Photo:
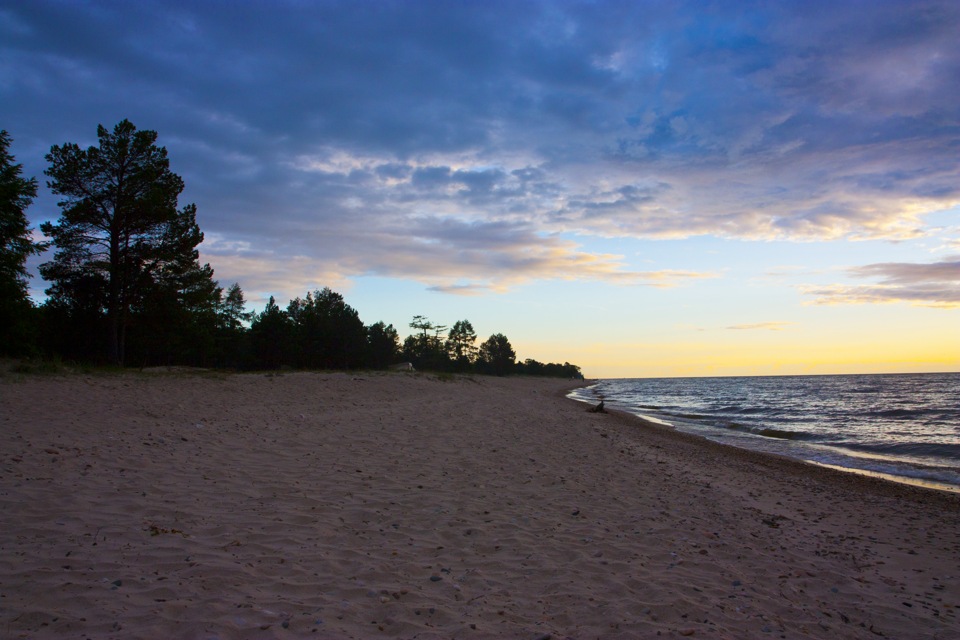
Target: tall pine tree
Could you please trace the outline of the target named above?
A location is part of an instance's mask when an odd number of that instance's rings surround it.
[[[15,158],[8,151],[11,139],[6,130],[1,130],[0,135],[0,352],[10,355],[22,355],[28,351],[29,314],[32,307],[27,294],[27,272],[25,266],[26,259],[31,255],[40,253],[45,245],[33,241],[25,212],[37,194],[37,181],[33,178],[26,179],[22,177],[22,165],[14,164]]]
[[[477,337],[474,328],[468,319],[455,322],[447,337],[446,348],[454,368],[458,371],[467,371],[472,365],[476,359],[478,350],[475,345]]]
[[[212,328],[216,325],[215,310],[220,293],[209,265],[200,266],[196,247],[204,238],[196,223],[194,204],[178,209],[178,198],[185,187],[181,178],[170,170],[166,148],[156,146],[157,132],[138,129],[126,119],[110,130],[98,125],[99,145],[83,149],[72,143],[52,147],[46,158],[50,165],[46,172],[50,189],[63,197],[59,204],[62,213],[56,224],[46,223],[40,227],[58,249],[54,259],[41,266],[41,274],[53,284],[48,291],[52,304],[61,308],[90,310],[91,303],[100,305],[105,321],[106,360],[117,365],[125,363],[127,332],[136,311],[158,317],[168,314],[182,324],[184,315],[194,321],[198,315],[209,315]]]
[[[200,265],[197,247],[204,238],[195,220],[196,206],[187,204],[166,227],[160,248],[142,268],[142,276],[135,301],[131,308],[131,325],[136,328],[133,343],[127,346],[128,360],[133,346],[141,363],[207,366],[215,363],[216,334],[219,322],[218,309],[223,291],[213,277],[213,270],[209,264]]]

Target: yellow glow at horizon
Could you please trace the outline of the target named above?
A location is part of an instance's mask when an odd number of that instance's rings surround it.
[[[770,344],[761,339],[752,344],[745,341],[709,342],[622,343],[558,344],[523,344],[515,346],[519,358],[532,358],[543,361],[550,361],[548,354],[564,353],[590,378],[637,377],[678,377],[756,375],[795,375],[871,373],[950,372],[960,371],[960,339],[946,340],[920,336],[893,344],[863,341],[855,344],[832,342]]]

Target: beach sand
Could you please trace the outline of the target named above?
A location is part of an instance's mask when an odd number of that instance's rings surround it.
[[[960,638],[960,496],[845,474],[760,454],[733,450],[620,414],[587,413],[587,406],[561,397],[575,382],[543,379],[452,378],[399,373],[243,375],[175,374],[4,376],[0,381],[0,638],[676,638]]]

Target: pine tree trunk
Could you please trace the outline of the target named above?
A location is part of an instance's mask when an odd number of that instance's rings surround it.
[[[108,299],[107,304],[108,327],[107,344],[107,357],[110,365],[121,365],[120,338],[120,281],[121,277],[119,239],[115,232],[111,232],[110,245],[110,263]]]

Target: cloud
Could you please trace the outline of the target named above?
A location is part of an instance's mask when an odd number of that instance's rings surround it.
[[[947,258],[938,262],[925,264],[907,263],[883,263],[851,268],[850,273],[857,277],[882,277],[884,284],[900,286],[934,282],[954,283],[960,286],[960,256]]]
[[[490,286],[474,284],[462,284],[458,285],[436,285],[428,287],[428,290],[436,292],[456,295],[469,296],[482,295],[489,292],[494,289]]]
[[[658,288],[672,288],[698,280],[718,278],[720,274],[709,272],[701,272],[681,270],[658,270],[660,271],[626,272],[617,276],[628,284],[638,284]]]
[[[201,262],[209,262],[216,266],[217,274],[228,273],[229,279],[220,278],[221,285],[226,287],[233,282],[239,282],[244,290],[247,304],[259,308],[272,294],[280,302],[302,296],[307,292],[327,286],[343,291],[350,288],[351,281],[333,266],[306,255],[291,255],[265,250],[252,250],[247,242],[212,242],[209,236],[201,247]]]
[[[627,267],[619,255],[583,252],[577,244],[556,235],[544,235],[527,226],[509,222],[464,221],[456,218],[423,217],[398,220],[379,220],[374,216],[361,219],[358,229],[337,228],[330,234],[322,229],[284,245],[251,241],[235,242],[212,236],[204,243],[202,258],[237,276],[246,290],[289,297],[323,286],[349,287],[348,274],[354,277],[366,275],[414,280],[422,283],[431,291],[459,295],[479,295],[502,292],[538,280],[595,280],[625,286],[674,287],[717,276],[713,273],[684,270],[633,271]],[[309,257],[302,253],[306,247],[314,247],[314,254]],[[393,225],[403,225],[403,233],[396,231]]]
[[[792,324],[791,322],[774,321],[770,322],[766,322],[747,324],[739,324],[726,327],[729,330],[760,330],[781,331]]]
[[[880,263],[851,268],[847,271],[851,277],[880,279],[877,283],[865,285],[836,284],[821,286],[808,285],[801,288],[804,294],[812,296],[816,304],[851,304],[906,303],[915,305],[945,308],[960,308],[960,255],[932,263],[923,264],[913,263]]]
[[[646,285],[658,279],[625,274],[617,259],[568,245],[571,237],[687,238],[697,236],[769,240],[911,239],[929,235],[928,215],[959,204],[960,49],[955,44],[960,6],[951,0],[831,5],[830,11],[813,10],[807,3],[727,4],[704,10],[701,3],[433,3],[239,3],[227,12],[212,3],[80,3],[40,0],[6,6],[0,19],[0,102],[28,175],[42,175],[44,150],[66,141],[91,144],[97,122],[110,126],[125,117],[159,133],[205,232],[261,247],[260,259],[282,274],[287,254],[316,260],[317,271],[339,281],[375,272],[430,281],[429,274],[453,273],[437,287],[466,286],[465,291],[498,291],[519,281],[573,272]],[[31,214],[41,220],[55,217],[55,198],[44,192]],[[227,279],[240,279],[239,263],[217,259],[213,266]],[[424,235],[423,220],[446,221],[447,235]],[[290,277],[298,282],[305,272],[291,266]]]

